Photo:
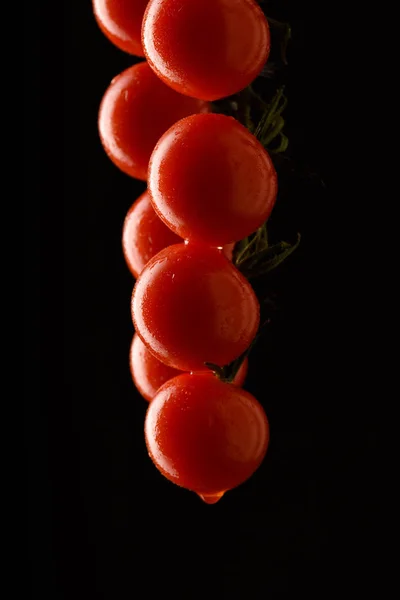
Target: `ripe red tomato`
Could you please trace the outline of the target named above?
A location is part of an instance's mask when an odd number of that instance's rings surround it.
[[[230,260],[234,259],[233,258],[233,253],[235,245],[235,243],[230,243],[232,244],[227,244],[227,245],[223,247],[223,251],[226,257]]]
[[[150,159],[148,185],[154,208],[164,222],[180,237],[219,246],[242,239],[252,233],[266,221],[274,206],[277,193],[277,175],[268,153],[253,135],[234,118],[215,114],[189,116],[176,123],[159,140]]]
[[[178,485],[198,493],[206,502],[213,503],[227,491],[239,485],[249,478],[257,469],[265,456],[269,441],[269,424],[263,408],[251,394],[237,387],[222,382],[215,377],[202,374],[184,374],[170,380],[162,386],[148,408],[145,423],[145,435],[148,451],[155,465],[165,477]]]
[[[159,77],[175,90],[186,95],[211,101],[237,93],[248,85],[258,76],[269,56],[270,38],[268,23],[261,9],[254,0],[204,0],[198,1],[176,0],[150,0],[144,16],[142,28],[142,43],[147,60]]]
[[[155,212],[151,204],[148,192],[146,190],[134,203],[127,213],[123,227],[122,242],[124,255],[128,266],[134,277],[137,277],[150,259],[163,249],[171,245],[182,242],[182,239],[175,234],[163,223]]]
[[[155,75],[145,61],[127,69],[113,79],[102,100],[99,113],[99,131],[101,140],[105,150],[112,161],[124,172],[131,176],[143,180],[147,179],[148,162],[153,149],[161,135],[178,120],[195,113],[210,111],[210,105],[203,101],[186,97],[174,91],[167,86]]]
[[[99,26],[108,39],[116,46],[127,53],[139,56],[144,56],[141,40],[141,31],[143,16],[149,0],[93,0],[93,8],[96,19]]]
[[[246,350],[255,336],[259,325],[259,304],[251,286],[220,250],[194,243],[171,245],[151,259],[137,279],[132,296],[132,314],[135,330],[154,355],[165,364],[183,371],[204,371],[206,361],[221,366],[227,365]]]
[[[159,389],[165,382],[183,372],[172,368],[166,365],[155,358],[141,340],[135,333],[131,346],[129,359],[131,375],[135,385],[139,392],[146,400],[151,401],[154,397]],[[241,387],[244,383],[247,374],[248,366],[248,359],[246,358],[242,364],[233,382],[234,385]],[[214,377],[210,370],[207,375]]]
[[[135,334],[131,345],[129,361],[132,378],[136,387],[141,395],[147,400],[151,401],[159,389],[165,382],[182,373],[181,371],[172,368],[164,364],[154,357],[143,343],[137,334]]]
[[[122,241],[123,251],[127,265],[134,277],[137,278],[140,273],[149,260],[164,248],[174,244],[181,243],[183,240],[170,230],[161,220],[155,212],[150,201],[150,197],[147,190],[133,203],[126,216],[123,228]],[[230,261],[232,260],[234,244],[230,244],[221,249]]]

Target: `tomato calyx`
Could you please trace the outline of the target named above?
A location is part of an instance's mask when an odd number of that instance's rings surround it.
[[[250,280],[268,273],[275,269],[289,257],[298,247],[300,243],[301,237],[300,233],[297,234],[297,239],[292,243],[285,241],[281,241],[269,246],[266,226],[265,224],[251,236],[243,240],[236,245],[234,252],[233,263],[246,278]]]
[[[251,85],[238,94],[227,99],[220,103],[213,105],[213,112],[224,114],[233,117],[244,125],[260,142],[263,146],[271,155],[272,160],[276,154],[277,155],[284,153],[288,146],[289,142],[288,138],[283,131],[285,125],[285,121],[282,114],[287,105],[287,99],[284,93],[285,86],[281,84],[274,92],[270,102],[267,102],[261,98]]]
[[[232,384],[237,374],[245,359],[248,355],[254,344],[254,341],[245,352],[239,357],[231,363],[223,367],[210,362],[205,362],[205,367],[212,371],[215,376],[220,380],[225,383]]]
[[[280,86],[276,91],[270,103],[266,105],[265,110],[254,132],[255,136],[268,151],[273,154],[284,153],[288,146],[288,138],[283,132],[285,121],[281,115],[287,105],[287,99],[284,93],[284,86]],[[271,143],[278,138],[279,142],[278,146],[271,146]]]

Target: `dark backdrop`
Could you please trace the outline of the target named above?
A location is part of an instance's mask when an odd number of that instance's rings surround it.
[[[270,2],[269,15],[292,23],[293,33],[289,54],[287,122],[291,154],[303,172],[292,183],[292,196],[279,216],[284,230],[302,233],[302,245],[275,279],[280,307],[269,330],[252,353],[246,387],[263,403],[271,424],[271,443],[267,458],[253,478],[214,506],[206,506],[193,494],[177,488],[162,477],[148,459],[143,439],[143,422],[146,406],[131,383],[127,357],[133,332],[130,316],[130,298],[133,282],[123,260],[120,239],[125,212],[145,187],[118,171],[104,154],[98,138],[96,118],[100,99],[111,79],[133,61],[114,47],[102,35],[93,18],[90,1],[26,7],[26,90],[26,285],[30,291],[27,309],[26,360],[27,435],[30,482],[30,558],[34,598],[49,591],[52,598],[121,599],[163,593],[179,598],[270,598],[302,596],[325,598],[342,591],[370,589],[375,580],[374,533],[376,526],[376,496],[374,482],[376,427],[369,406],[358,385],[355,369],[357,307],[348,281],[353,277],[340,252],[346,227],[338,206],[352,202],[341,181],[344,109],[340,99],[350,80],[344,61],[342,29],[332,2],[317,7],[310,2]]]

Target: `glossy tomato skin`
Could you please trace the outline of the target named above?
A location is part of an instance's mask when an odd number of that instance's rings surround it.
[[[161,362],[155,357],[151,353],[141,340],[139,336],[135,333],[131,346],[129,359],[130,369],[133,381],[140,394],[148,401],[152,401],[158,390],[165,382],[182,373],[183,372],[170,367]],[[248,369],[248,359],[246,358],[242,364],[232,384],[240,387],[244,384]],[[208,372],[208,376],[215,377],[212,372]]]
[[[149,0],[92,0],[94,13],[97,22],[100,28],[109,40],[116,46],[123,51],[136,56],[144,56],[141,39],[141,32],[143,16]]]
[[[275,203],[277,194],[277,175],[269,154],[252,134],[235,119],[224,115],[209,114],[191,116],[176,123],[159,140],[150,159],[148,185],[153,205],[162,220],[178,235],[183,238],[219,246],[240,240],[251,234],[268,219]]]
[[[162,386],[148,408],[145,424],[145,438],[149,453],[155,465],[163,475],[176,484],[205,496],[220,495],[244,482],[254,473],[261,463],[266,453],[269,441],[269,424],[263,408],[251,394],[239,388],[203,374],[184,374],[170,380]]]
[[[150,197],[147,189],[132,205],[127,214],[124,223],[122,237],[122,245],[124,255],[128,268],[136,279],[149,260],[159,252],[168,246],[183,242],[183,240],[171,231],[157,215],[150,201]],[[226,255],[229,260],[232,260],[234,244],[230,244],[222,248],[222,252]]]
[[[183,372],[172,368],[162,363],[156,358],[151,353],[141,340],[137,334],[135,334],[131,345],[129,361],[130,363],[130,369],[133,381],[140,394],[148,401],[152,400],[161,386],[167,381]]]
[[[226,257],[232,262],[233,256],[235,245],[235,243],[230,243],[223,247],[223,251]]]
[[[186,95],[212,101],[237,93],[251,83],[259,74],[268,58],[270,49],[270,34],[267,20],[255,0],[205,0],[188,2],[187,0],[150,0],[144,16],[142,28],[142,43],[147,60],[159,77],[175,90]]]
[[[220,250],[193,243],[170,246],[151,259],[137,280],[132,294],[132,316],[136,332],[156,357],[167,365],[183,371],[203,371],[206,361],[221,366],[227,365],[246,350],[255,336],[259,325],[259,304],[251,286]]]
[[[197,113],[210,111],[210,105],[206,102],[186,97],[174,91],[167,86],[155,75],[146,62],[142,62],[127,69],[113,79],[103,98],[100,106],[98,123],[100,138],[106,152],[115,165],[128,175],[146,181],[150,156],[158,140],[164,132],[177,121],[187,116]]]
[[[122,241],[123,251],[127,265],[134,277],[137,278],[140,273],[149,260],[159,252],[168,246],[182,242],[182,239],[175,234],[163,223],[155,212],[151,204],[148,192],[146,190],[134,203],[128,212],[125,219],[123,228]]]

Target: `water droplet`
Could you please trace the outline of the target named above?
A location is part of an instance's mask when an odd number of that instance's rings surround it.
[[[219,492],[221,493],[213,494],[198,494],[199,497],[207,504],[214,504],[218,502],[223,496],[225,492]]]

